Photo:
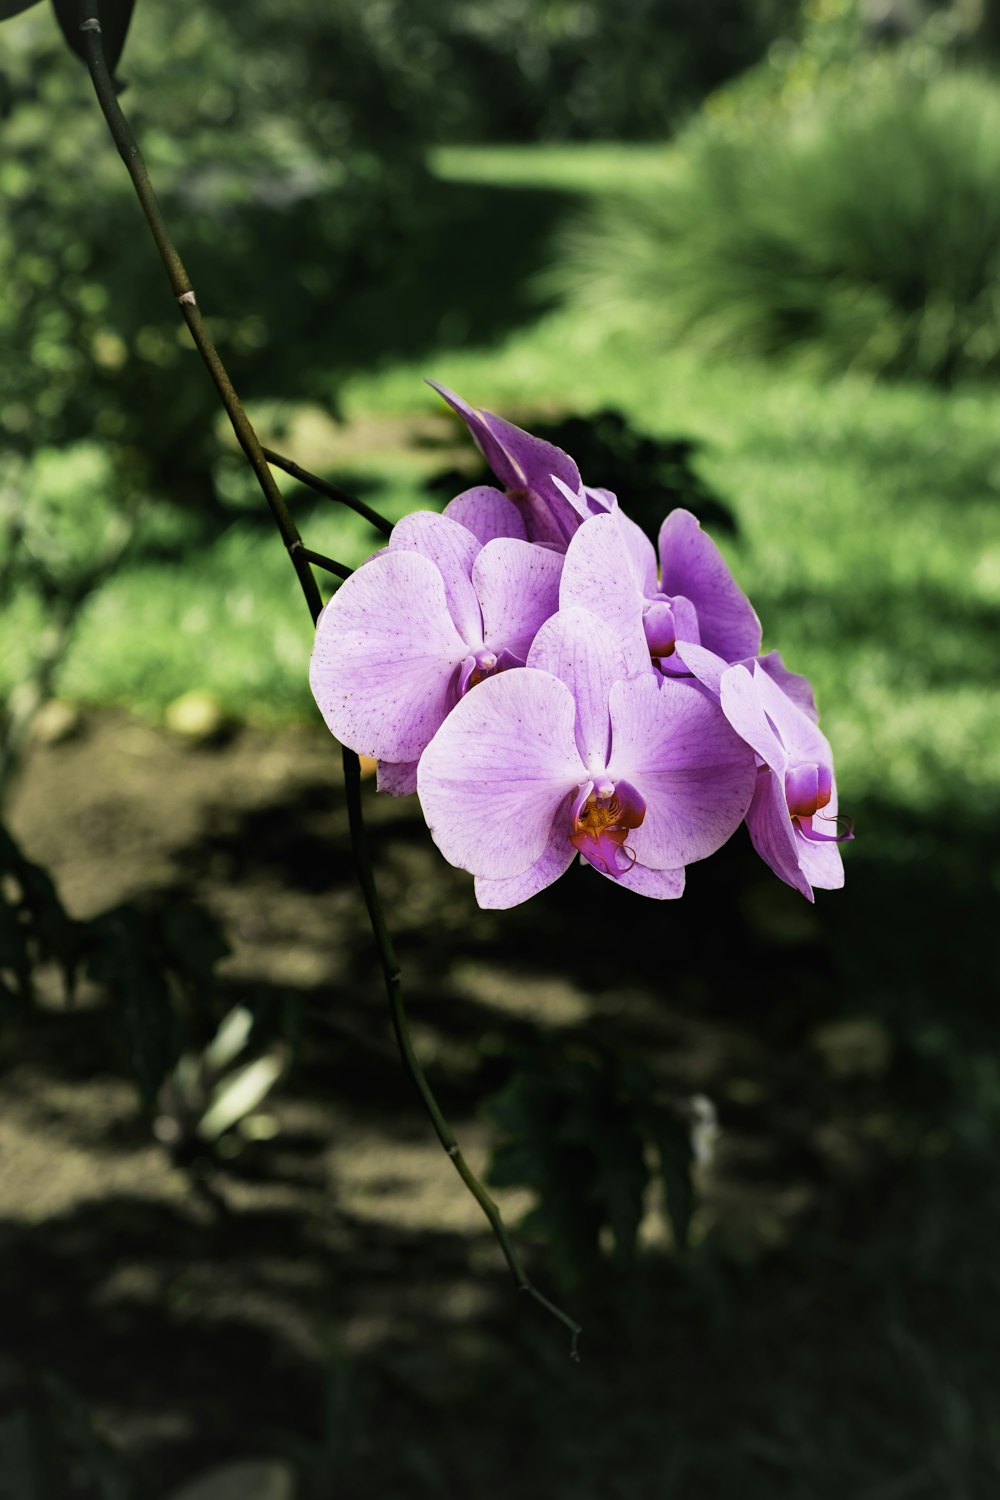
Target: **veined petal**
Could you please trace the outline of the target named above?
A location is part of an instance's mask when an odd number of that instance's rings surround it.
[[[584,608],[562,609],[542,625],[529,652],[527,665],[550,673],[567,685],[575,702],[576,741],[583,764],[590,773],[603,771],[607,762],[610,727],[608,711],[608,696],[613,681],[626,675],[626,665],[614,632],[597,617]]]
[[[603,877],[638,894],[655,899],[676,899],[683,895],[686,877],[684,868],[654,870],[636,862],[631,868],[614,877],[595,866]]]
[[[746,665],[738,664],[727,669],[722,675],[720,685],[720,700],[723,711],[736,732],[777,775],[782,780],[789,761],[789,752],[774,722],[768,718],[754,675]]]
[[[812,887],[820,889],[841,889],[844,884],[844,868],[840,848],[837,842],[809,842],[799,830],[795,833],[798,861],[803,874]],[[835,780],[830,801],[820,814],[814,815],[812,822],[814,829],[821,832],[828,828],[832,835],[836,829],[837,797]]]
[[[777,685],[813,723],[818,723],[819,716],[811,683],[805,676],[792,672],[785,665],[779,650],[773,650],[758,657],[759,665]]]
[[[729,669],[729,664],[715,653],[687,640],[678,640],[673,661],[687,668],[696,679],[718,699],[720,692],[722,675]]]
[[[753,665],[753,684],[765,713],[773,724],[791,760],[818,760],[832,767],[832,753],[829,743],[818,727],[777,684],[760,662]]]
[[[715,703],[691,683],[651,676],[616,682],[609,693],[613,743],[607,772],[612,779],[630,781],[646,800],[646,817],[628,840],[639,863],[654,869],[674,869],[710,855],[727,840],[744,817],[753,792],[755,769],[752,753],[734,732]]]
[[[685,509],[675,509],[666,517],[659,535],[659,552],[661,563],[661,589],[668,595],[684,595],[696,606],[702,645],[733,662],[759,653],[761,641],[760,623],[749,601],[737,584],[716,545],[701,528],[696,518]]]
[[[499,880],[522,874],[540,858],[548,842],[556,810],[584,776],[574,735],[575,705],[568,687],[549,673],[526,668],[485,679],[457,704],[423,754],[418,771],[418,793],[433,838],[448,861],[486,879]]]
[[[811,884],[801,867],[802,841],[797,836],[786,806],[782,777],[766,767],[761,767],[758,773],[754,794],[746,819],[749,833],[755,850],[780,879],[797,890],[810,901],[814,900]]]
[[[559,608],[559,584],[563,557],[552,550],[512,538],[499,538],[485,545],[473,565],[473,582],[482,615],[484,643],[495,651],[504,647],[524,662],[540,626]]]
[[[401,796],[415,793],[417,789],[417,760],[396,763],[381,760],[377,761],[377,790],[390,795]]]
[[[499,480],[507,488],[546,489],[550,475],[555,474],[576,493],[580,487],[580,476],[576,464],[563,450],[534,436],[488,411],[472,407],[455,393],[434,381],[427,381],[465,421],[471,434]]]
[[[446,505],[443,512],[444,516],[466,527],[483,546],[495,538],[508,537],[526,540],[526,532],[522,515],[516,504],[501,491],[491,486],[477,486],[458,495]]]
[[[406,516],[394,526],[389,543],[389,551],[407,550],[426,557],[438,568],[443,581],[449,610],[457,629],[467,644],[479,647],[483,644],[481,615],[471,579],[473,564],[481,548],[479,541],[464,525],[435,512],[417,511]]]
[[[491,880],[476,876],[475,893],[479,907],[486,909],[507,909],[521,903],[549,886],[565,872],[577,854],[569,840],[568,797],[564,805],[557,810],[546,846],[540,857],[522,874],[505,879]]]
[[[417,759],[449,710],[452,678],[468,648],[452,622],[440,573],[434,563],[415,552],[387,550],[360,568],[344,582],[319,617],[310,667],[310,686],[329,729],[350,748],[393,763]]]
[[[657,555],[654,546],[640,526],[623,511],[617,508],[614,513],[624,542],[630,557],[637,582],[644,595],[651,598],[660,590],[657,578]]]
[[[620,511],[590,517],[580,526],[571,539],[566,553],[560,587],[560,604],[563,610],[579,607],[586,609],[610,626],[620,641],[629,675],[650,670],[650,656],[641,622],[645,597],[634,558],[619,522]],[[647,543],[652,558],[652,545]]]

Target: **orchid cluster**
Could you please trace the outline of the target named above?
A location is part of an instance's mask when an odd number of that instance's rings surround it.
[[[778,651],[761,654],[761,623],[713,542],[684,508],[667,514],[655,549],[609,491],[585,486],[574,461],[561,450],[435,386],[464,421],[499,483],[468,489],[438,513],[416,511],[396,525],[388,543],[342,584],[319,618],[310,674],[313,693],[330,730],[348,747],[376,759],[379,790],[398,795],[416,791],[432,836],[448,861],[472,873],[481,907],[511,908],[552,884],[576,858],[627,889],[661,900],[682,895],[687,865],[713,854],[745,819],[754,848],[780,878],[806,896],[843,885],[837,798],[830,747],[819,728],[811,685],[785,667]]]

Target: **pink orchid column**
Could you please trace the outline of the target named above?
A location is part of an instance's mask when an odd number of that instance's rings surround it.
[[[523,671],[492,678],[455,707],[424,752],[418,769],[418,791],[431,834],[448,860],[476,876],[476,894],[481,907],[511,907],[557,880],[578,854],[600,874],[640,894],[666,900],[682,894],[685,864],[707,857],[727,840],[746,813],[755,780],[754,758],[713,703],[692,684],[663,681],[651,670],[630,678],[614,632],[586,610],[570,608],[551,618],[539,631]]]

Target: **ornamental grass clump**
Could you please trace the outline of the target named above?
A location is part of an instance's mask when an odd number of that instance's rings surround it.
[[[566,234],[563,286],[580,307],[615,305],[665,346],[684,338],[726,354],[796,356],[824,371],[858,370],[944,382],[1000,369],[1000,84],[985,76],[960,69],[924,79],[888,58],[851,80],[835,79],[792,108],[698,120],[679,142],[670,173],[655,196],[631,195],[615,207],[600,205]]]

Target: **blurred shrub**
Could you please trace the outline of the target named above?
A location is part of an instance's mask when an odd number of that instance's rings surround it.
[[[545,0],[387,0],[367,13],[368,33],[379,57],[403,71],[411,106],[430,139],[456,141],[567,139],[648,139],[662,136],[697,105],[706,93],[753,63],[794,19],[797,0]]]
[[[503,1133],[491,1161],[487,1181],[496,1187],[529,1186],[539,1200],[522,1222],[522,1230],[536,1232],[547,1242],[554,1270],[568,1285],[581,1280],[600,1268],[607,1240],[611,1242],[615,1262],[626,1271],[633,1265],[649,1187],[657,1177],[661,1180],[675,1248],[685,1250],[694,1202],[692,1175],[694,1148],[690,1117],[692,1101],[664,1100],[647,1066],[637,1057],[612,1055],[593,1038],[582,1035],[523,1059],[502,1090],[485,1103],[485,1112]]]
[[[126,101],[169,221],[221,348],[242,392],[334,401],[337,368],[348,359],[336,344],[333,311],[363,278],[376,279],[401,251],[422,178],[417,145],[363,31],[361,4],[320,7],[303,0],[250,0],[246,5],[185,10],[146,4],[137,11],[120,72],[129,83]],[[111,490],[122,498],[144,490],[201,506],[215,498],[209,468],[216,406],[155,259],[155,252],[81,65],[69,55],[48,11],[39,8],[5,23],[0,90],[0,191],[6,208],[0,231],[0,270],[6,294],[0,308],[0,449],[6,456],[97,439],[108,454]]]
[[[766,355],[797,350],[826,369],[852,368],[941,380],[993,371],[1000,365],[1000,86],[965,70],[921,78],[900,59],[884,58],[861,70],[853,83],[832,83],[794,111],[744,113],[702,120],[683,139],[677,174],[657,197],[599,206],[569,237],[566,281],[582,303],[619,302],[665,341],[690,336],[716,350]]]

